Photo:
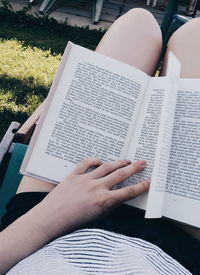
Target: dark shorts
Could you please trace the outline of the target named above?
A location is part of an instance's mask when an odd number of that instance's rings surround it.
[[[155,244],[165,251],[168,254],[174,258],[194,274],[200,275],[200,242],[178,228],[169,221],[161,219],[151,219],[153,220],[143,219],[144,213],[125,205],[122,205],[106,216],[97,219],[88,224],[84,225],[85,228],[98,228],[123,234],[128,236],[140,238]],[[14,196],[7,205],[7,211],[2,219],[1,230],[5,228],[19,217],[24,214],[41,201],[48,193],[36,192],[28,192],[26,193],[21,193]]]

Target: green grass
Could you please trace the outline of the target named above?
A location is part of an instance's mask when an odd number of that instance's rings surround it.
[[[6,8],[0,8],[0,140],[12,120],[13,121],[24,122],[42,101],[46,97],[59,63],[61,57],[66,45],[69,40],[75,43],[91,49],[94,49],[103,35],[103,31],[91,30],[87,28],[72,27],[65,24],[60,24],[53,20],[46,18],[38,18],[26,15],[24,12],[15,13]]]

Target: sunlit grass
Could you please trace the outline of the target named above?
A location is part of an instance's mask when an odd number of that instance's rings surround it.
[[[1,63],[0,70],[0,74],[6,76],[23,81],[24,85],[28,85],[30,87],[38,86],[39,85],[48,88],[52,81],[54,75],[59,63],[61,56],[60,54],[56,55],[52,55],[49,50],[42,50],[35,47],[31,48],[32,47],[24,47],[20,41],[14,40],[5,40],[7,41],[0,40],[0,65]]]
[[[44,99],[47,94],[58,66],[61,56],[60,54],[51,54],[49,50],[42,50],[35,47],[24,47],[22,42],[15,40],[0,40],[0,107],[1,131],[3,136],[4,129],[9,126],[9,124],[12,120],[16,120],[23,122],[37,107]]]
[[[16,14],[8,10],[0,8],[0,140],[11,122],[16,121],[23,123],[44,99],[47,95],[57,69],[63,52],[66,45],[69,40],[83,46],[94,49],[103,34],[101,31],[91,30],[86,28],[72,27],[65,24],[59,24],[55,21],[39,18],[30,17],[22,13]]]

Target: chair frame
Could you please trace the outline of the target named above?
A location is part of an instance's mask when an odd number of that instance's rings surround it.
[[[48,15],[49,14],[55,9],[59,7],[60,1],[61,3],[64,1],[52,0],[43,0],[42,4],[40,5],[39,12],[44,15]],[[92,0],[93,4],[92,15],[92,24],[96,24],[99,22],[103,7],[104,1],[105,0]],[[29,0],[29,3],[33,3],[35,1],[33,0]]]

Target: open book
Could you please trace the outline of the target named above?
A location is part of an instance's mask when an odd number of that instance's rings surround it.
[[[73,168],[80,160],[86,157],[98,157],[104,161],[112,161],[118,159],[129,159],[133,161],[145,159],[149,165],[144,171],[133,176],[120,185],[133,184],[150,177],[152,179],[149,193],[128,202],[127,204],[146,210],[146,218],[155,218],[163,216],[195,226],[200,228],[200,142],[199,138],[200,132],[200,79],[179,79],[180,64],[174,55],[170,52],[166,77],[152,77],[133,67],[76,45],[68,43],[60,65],[46,102],[46,107],[36,128],[21,168],[21,173],[55,183],[60,182]]]

